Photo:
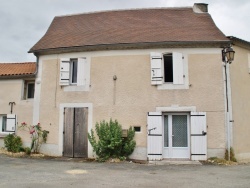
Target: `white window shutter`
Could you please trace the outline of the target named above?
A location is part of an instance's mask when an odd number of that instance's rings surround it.
[[[173,84],[184,84],[184,71],[182,54],[177,52],[173,52]]]
[[[86,84],[86,72],[85,74],[86,70],[85,72],[86,66],[86,62],[87,64],[86,58],[78,58],[78,68],[77,72],[78,70],[77,75],[77,86],[82,86]]]
[[[15,132],[16,126],[16,115],[14,114],[7,114],[6,125],[6,132]]]
[[[160,112],[149,112],[147,118],[147,122],[148,126],[147,129],[148,133],[147,140],[147,154],[148,160],[160,160],[162,159],[163,145],[163,135],[162,137],[163,132],[162,117],[162,113]]]
[[[151,84],[154,85],[159,85],[163,83],[163,75],[162,64],[162,60],[163,58],[161,53],[153,52],[150,53],[151,63]]]
[[[60,78],[59,85],[69,85],[70,79],[70,59],[68,58],[64,58],[60,59]]]
[[[250,74],[250,53],[248,53],[248,71]]]
[[[191,160],[207,160],[207,133],[206,116],[206,112],[191,112]]]

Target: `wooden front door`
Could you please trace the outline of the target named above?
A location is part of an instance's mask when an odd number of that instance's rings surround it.
[[[88,156],[88,108],[65,108],[64,113],[64,127],[63,150],[63,156],[68,157],[80,157],[87,158]]]

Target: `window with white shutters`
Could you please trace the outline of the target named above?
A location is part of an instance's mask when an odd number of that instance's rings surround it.
[[[15,132],[16,128],[17,119],[15,114],[2,114],[4,115],[0,115],[0,133],[6,133]]]
[[[59,84],[63,86],[84,86],[88,84],[89,84],[89,77],[88,70],[87,59],[85,58],[75,58],[71,59],[67,58],[64,58],[60,60],[60,80]]]
[[[164,54],[155,52],[151,52],[150,54],[151,60],[151,84],[154,85],[162,86],[167,85],[178,85],[182,90],[185,83],[184,61],[183,54],[178,52],[166,53]],[[171,88],[169,89],[173,89],[175,88]]]

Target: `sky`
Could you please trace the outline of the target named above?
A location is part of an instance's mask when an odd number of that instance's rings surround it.
[[[27,53],[32,46],[45,34],[51,22],[55,16],[90,12],[97,11],[121,9],[146,8],[161,7],[192,7],[194,3],[208,3],[208,10],[218,28],[227,36],[234,36],[247,41],[250,41],[250,0],[228,0],[224,1],[218,0],[6,0],[8,1],[0,0],[0,62],[25,62],[36,61],[36,58],[33,54]]]

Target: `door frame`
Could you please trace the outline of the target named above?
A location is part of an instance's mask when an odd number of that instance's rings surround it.
[[[59,119],[59,124],[58,141],[58,150],[60,155],[63,156],[63,140],[64,122],[64,108],[82,108],[87,107],[88,109],[88,130],[89,134],[91,130],[92,129],[93,115],[93,104],[91,103],[62,103],[60,104]],[[88,158],[93,157],[93,149],[89,141],[88,143]]]
[[[86,107],[84,108],[80,107],[82,108],[77,107],[79,108],[65,108],[64,111],[64,121],[63,142],[64,140],[63,147],[63,156],[73,158],[87,158],[88,156],[88,129],[87,131],[88,125],[88,108]]]
[[[191,122],[190,122],[190,113],[187,112],[164,112],[164,113],[162,113],[162,123],[163,123],[162,129],[163,128],[163,131],[162,132],[163,132],[163,139],[162,140],[163,141],[162,147],[163,146],[163,156],[162,157],[166,159],[176,159],[176,158],[179,158],[179,159],[191,159],[191,144],[190,144],[191,142],[190,141],[191,138],[190,138],[190,129],[191,127],[190,126],[191,125]],[[174,148],[173,147],[169,147],[169,151],[168,152],[169,152],[169,157],[167,158],[164,156],[165,151],[164,150],[166,148],[164,147],[164,125],[165,125],[164,119],[165,119],[164,116],[166,116],[166,115],[171,115],[172,117],[173,115],[186,115],[187,116],[187,138],[188,140],[187,141],[188,143],[187,143],[188,144],[187,150],[188,150],[188,153],[187,153],[188,157],[173,157],[173,151],[174,151]],[[178,147],[175,147],[175,148],[178,148]],[[181,149],[181,147],[179,147]],[[169,135],[170,135],[170,132]],[[172,129],[171,129],[172,130]],[[170,138],[170,137],[169,137]]]

